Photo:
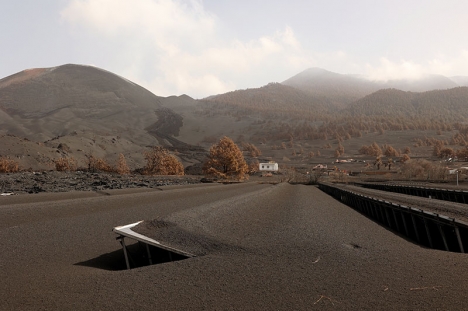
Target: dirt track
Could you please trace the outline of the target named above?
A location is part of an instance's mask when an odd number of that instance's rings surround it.
[[[161,190],[129,190],[109,191],[110,195],[101,195],[93,192],[45,194],[0,198],[0,279],[0,310],[178,310],[182,309],[199,310],[428,310],[467,310],[468,255],[424,249],[395,235],[311,186],[281,184],[276,186],[248,183],[237,185],[201,185],[165,188]],[[112,271],[116,261],[123,261],[122,251],[111,230],[115,226],[153,218],[164,219],[197,236],[202,236],[226,247],[211,249],[203,256],[181,261],[129,270]]]

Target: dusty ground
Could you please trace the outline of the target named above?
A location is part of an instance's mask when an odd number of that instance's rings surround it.
[[[281,184],[275,185],[246,183],[231,185],[213,184],[163,188],[163,190],[109,190],[109,195],[103,196],[96,192],[48,193],[0,198],[0,246],[2,250],[0,264],[0,310],[133,310],[345,310],[466,310],[468,278],[466,255],[425,249],[399,237],[311,186]],[[224,247],[204,248],[200,256],[185,260],[129,270],[115,271],[116,266],[122,266],[124,256],[111,228],[145,219],[158,219],[175,225],[174,235],[182,231],[194,238],[202,237],[211,244]]]

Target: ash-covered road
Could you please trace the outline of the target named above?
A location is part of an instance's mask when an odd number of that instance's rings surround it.
[[[468,255],[424,249],[395,235],[311,186],[281,184],[276,186],[247,183],[235,185],[203,185],[163,188],[159,190],[122,190],[103,193],[86,192],[32,195],[0,198],[0,310],[258,310],[466,310],[468,305]],[[205,249],[202,256],[185,260],[129,270],[111,271],[111,260],[123,260],[121,248],[111,230],[116,226],[156,218],[170,222],[195,237],[204,237],[216,246]]]

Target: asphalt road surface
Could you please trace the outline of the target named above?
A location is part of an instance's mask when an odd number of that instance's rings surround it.
[[[203,185],[163,188],[159,190],[124,190],[105,192],[78,192],[0,197],[0,310],[285,310],[468,310],[468,255],[425,249],[394,234],[311,186],[282,184],[270,185],[247,183],[232,185]],[[114,270],[124,262],[122,250],[112,231],[112,227],[156,218],[170,222],[194,238],[203,237],[215,247],[205,247],[202,256],[179,261],[126,270]]]

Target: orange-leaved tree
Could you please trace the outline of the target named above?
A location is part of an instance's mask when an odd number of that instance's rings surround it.
[[[203,170],[206,175],[229,179],[229,178],[241,180],[247,178],[246,174],[248,171],[248,166],[240,149],[233,141],[233,140],[227,137],[222,137],[218,143],[211,146],[207,161],[204,163]]]
[[[9,159],[5,157],[0,157],[0,173],[7,173],[18,172],[19,170],[19,163],[13,160]]]
[[[130,169],[127,164],[125,157],[121,152],[117,161],[116,168],[117,173],[121,174],[122,175],[128,174],[130,173]]]
[[[147,175],[184,175],[184,168],[182,163],[173,155],[169,153],[169,151],[162,147],[158,146],[157,147],[153,147],[151,151],[143,153],[147,162],[147,166],[143,169],[143,173]]]

